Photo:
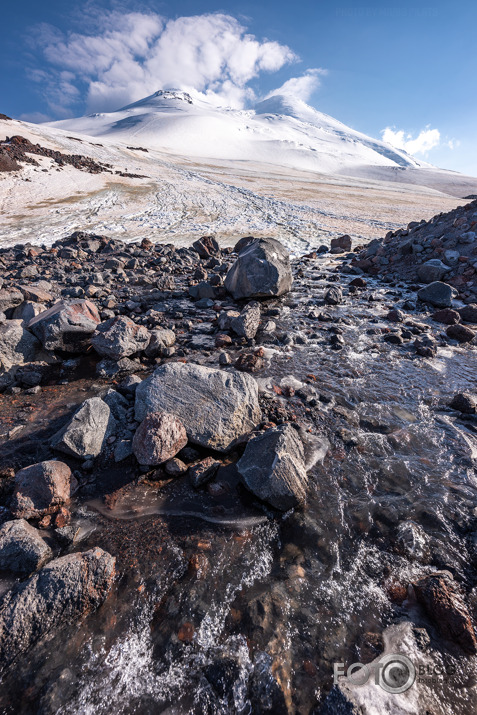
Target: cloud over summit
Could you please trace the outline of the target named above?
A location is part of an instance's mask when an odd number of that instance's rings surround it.
[[[130,12],[126,13],[110,12],[99,16],[94,34],[74,32],[64,34],[52,26],[44,25],[38,29],[36,45],[48,63],[48,69],[32,76],[45,87],[50,105],[55,113],[68,114],[81,98],[85,98],[87,111],[109,111],[133,102],[162,88],[176,88],[200,95],[217,104],[241,107],[255,96],[249,83],[263,72],[272,73],[299,59],[289,46],[273,41],[256,39],[235,17],[224,14],[212,14],[166,19],[155,13]],[[301,77],[288,80],[280,89],[307,99],[319,84],[319,70],[310,70]]]

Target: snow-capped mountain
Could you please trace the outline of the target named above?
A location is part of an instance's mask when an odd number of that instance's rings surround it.
[[[188,93],[174,90],[160,90],[153,95],[113,112],[96,114],[52,123],[48,126],[97,137],[107,137],[112,140],[138,144],[142,146],[184,156],[226,160],[254,161],[329,174],[339,174],[366,167],[424,167],[429,166],[381,141],[373,139],[312,108],[302,101],[288,96],[275,95],[259,103],[252,110],[236,110],[228,108],[217,108],[200,99],[192,98]]]

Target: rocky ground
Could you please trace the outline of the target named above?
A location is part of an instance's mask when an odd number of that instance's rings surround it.
[[[138,508],[138,498],[163,504],[155,513],[178,511],[193,501],[195,514],[213,523],[238,525],[234,548],[250,539],[247,530],[255,523],[279,524],[284,536],[295,529],[312,492],[316,465],[331,457],[339,463],[360,452],[360,430],[393,441],[392,426],[323,387],[317,370],[303,374],[299,382],[268,370],[274,353],[291,360],[294,351],[310,345],[333,357],[364,335],[373,351],[413,362],[431,360],[444,348],[475,356],[477,330],[476,236],[474,229],[477,201],[462,208],[377,241],[359,253],[346,235],[332,241],[330,254],[326,246],[291,262],[286,249],[274,239],[241,238],[234,248],[220,248],[213,237],[203,237],[188,248],[142,241],[139,245],[79,232],[48,247],[26,244],[0,250],[0,447],[0,567],[5,575],[0,613],[0,667],[9,679],[13,662],[18,664],[17,678],[27,679],[26,654],[42,654],[42,645],[99,608],[108,613],[108,604],[146,555],[153,574],[157,551],[167,548],[167,529],[158,516],[141,530],[122,519]],[[355,694],[346,688],[330,690],[321,660],[307,660],[304,677],[282,660],[273,662],[274,643],[252,592],[246,605],[239,600],[228,614],[229,628],[261,644],[247,678],[252,712],[331,712],[336,697],[346,712],[356,712]],[[389,603],[399,610],[410,594],[444,644],[436,649],[455,648],[465,660],[477,652],[473,615],[476,579],[473,570],[453,575],[447,561],[429,557],[422,562],[434,568],[393,580],[391,566],[387,572]],[[180,534],[178,543],[190,560],[174,572],[172,597],[157,603],[154,626],[167,643],[186,650],[196,637],[192,621],[176,625],[172,608],[185,572],[206,580],[203,547],[191,552],[190,534]],[[216,697],[228,707],[238,667],[233,658],[216,659],[204,674]],[[464,423],[469,434],[477,434],[477,400],[474,383],[467,391],[443,397],[442,407]],[[383,548],[406,554],[420,552],[420,528],[411,526],[398,537],[382,537]],[[57,693],[34,686],[13,706],[29,712],[41,694],[43,713],[58,711]],[[387,650],[380,633],[367,645],[368,663]],[[283,619],[276,590],[265,610]],[[290,569],[300,578],[302,560],[292,554]],[[310,682],[320,676],[325,684],[316,696]],[[476,533],[475,512],[466,523],[467,534]],[[88,526],[92,507],[97,515],[94,532]],[[359,314],[366,314],[366,324],[356,322]],[[134,590],[146,587],[132,578]]]

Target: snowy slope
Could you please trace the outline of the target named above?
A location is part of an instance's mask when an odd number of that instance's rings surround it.
[[[114,112],[97,114],[53,123],[48,126],[96,137],[107,137],[116,141],[135,144],[183,156],[212,159],[252,161],[329,174],[341,174],[364,167],[424,167],[428,165],[382,142],[355,131],[338,121],[293,98],[277,95],[263,101],[250,111],[215,107],[182,91],[162,90],[146,98]]]

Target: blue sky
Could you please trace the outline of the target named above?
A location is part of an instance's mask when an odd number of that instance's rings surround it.
[[[356,129],[378,138],[387,129],[385,138],[438,166],[477,175],[477,55],[471,29],[477,26],[477,2],[469,0],[457,3],[419,0],[346,2],[271,0],[215,3],[198,0],[127,2],[93,0],[73,5],[59,0],[29,1],[5,4],[2,10],[2,42],[0,46],[0,112],[31,120],[53,119],[112,109],[168,85],[195,89],[219,104],[246,106],[280,87]]]

